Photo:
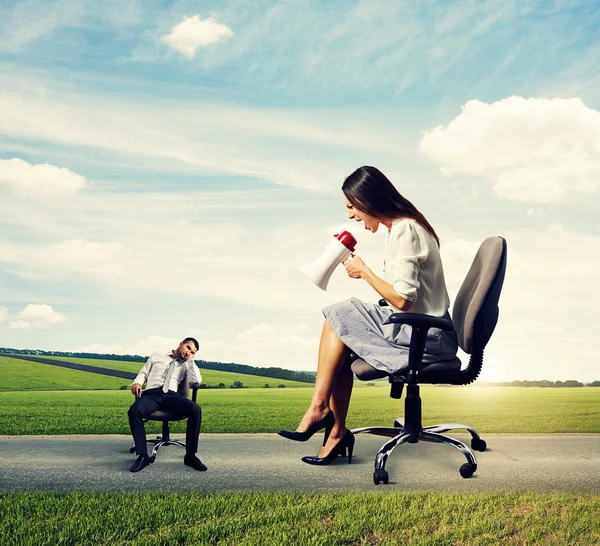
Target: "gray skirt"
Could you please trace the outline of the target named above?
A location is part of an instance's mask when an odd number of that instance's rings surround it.
[[[412,326],[390,323],[389,316],[397,311],[389,306],[367,303],[355,298],[350,299],[323,308],[323,314],[344,344],[356,355],[378,370],[388,373],[395,373],[407,367]],[[437,328],[431,328],[428,332],[424,354],[423,364],[452,359],[456,356],[458,348],[456,333],[441,330]],[[444,317],[450,319],[449,312]]]

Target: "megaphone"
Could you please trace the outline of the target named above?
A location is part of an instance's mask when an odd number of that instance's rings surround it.
[[[322,290],[326,291],[329,280],[333,272],[338,264],[346,260],[354,251],[357,242],[353,235],[347,231],[343,231],[342,233],[334,235],[333,239],[326,247],[324,252],[315,260],[302,267],[301,271]]]

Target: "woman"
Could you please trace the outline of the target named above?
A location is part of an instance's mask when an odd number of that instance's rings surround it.
[[[353,376],[350,366],[350,354],[356,355],[374,367],[386,372],[395,372],[407,366],[410,340],[410,326],[389,323],[388,316],[398,312],[411,312],[449,318],[448,310],[449,302],[439,250],[439,238],[430,224],[414,205],[400,194],[388,179],[377,168],[365,166],[358,169],[347,178],[342,186],[349,218],[364,223],[364,228],[375,234],[382,224],[389,232],[382,279],[375,275],[360,257],[354,255],[343,263],[350,278],[364,279],[390,305],[384,306],[363,302],[354,298],[323,308],[325,319],[319,347],[317,376],[311,403],[295,432],[279,431],[280,436],[303,442],[320,429],[325,429],[325,438],[318,457],[303,457],[303,461],[310,464],[329,464],[338,454],[345,455],[347,450],[350,463],[354,444],[354,436],[346,427],[346,419],[353,383]],[[428,334],[423,362],[431,362],[454,358],[458,347],[455,333],[432,328]]]

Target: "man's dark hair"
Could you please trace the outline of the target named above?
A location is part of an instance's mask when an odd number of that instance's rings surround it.
[[[184,343],[191,342],[195,345],[196,349],[196,351],[199,350],[199,344],[197,340],[195,338],[191,337],[187,337],[181,342]]]

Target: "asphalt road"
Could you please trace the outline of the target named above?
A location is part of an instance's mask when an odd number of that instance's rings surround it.
[[[473,478],[463,480],[458,471],[464,461],[462,453],[450,446],[430,443],[404,444],[396,449],[387,464],[391,482],[387,485],[375,486],[372,481],[374,456],[386,438],[358,434],[352,464],[341,458],[330,466],[313,467],[299,461],[301,456],[318,453],[319,444],[316,437],[305,443],[290,442],[274,434],[201,434],[199,456],[209,468],[207,472],[198,472],[183,465],[183,447],[171,446],[162,447],[154,463],[135,475],[127,470],[136,458],[127,451],[132,444],[128,435],[84,436],[0,436],[0,491],[146,491],[150,490],[219,492],[224,491],[408,491],[413,490],[490,491],[506,490],[600,492],[600,435],[487,435],[488,451],[476,454],[479,467]],[[456,433],[455,438],[465,440],[469,438]]]
[[[57,360],[40,357],[25,355],[9,355],[5,355],[14,359],[18,359],[65,368],[97,374],[134,380],[137,375],[138,374],[114,369],[88,365],[77,363]],[[144,364],[140,363],[140,369]]]

